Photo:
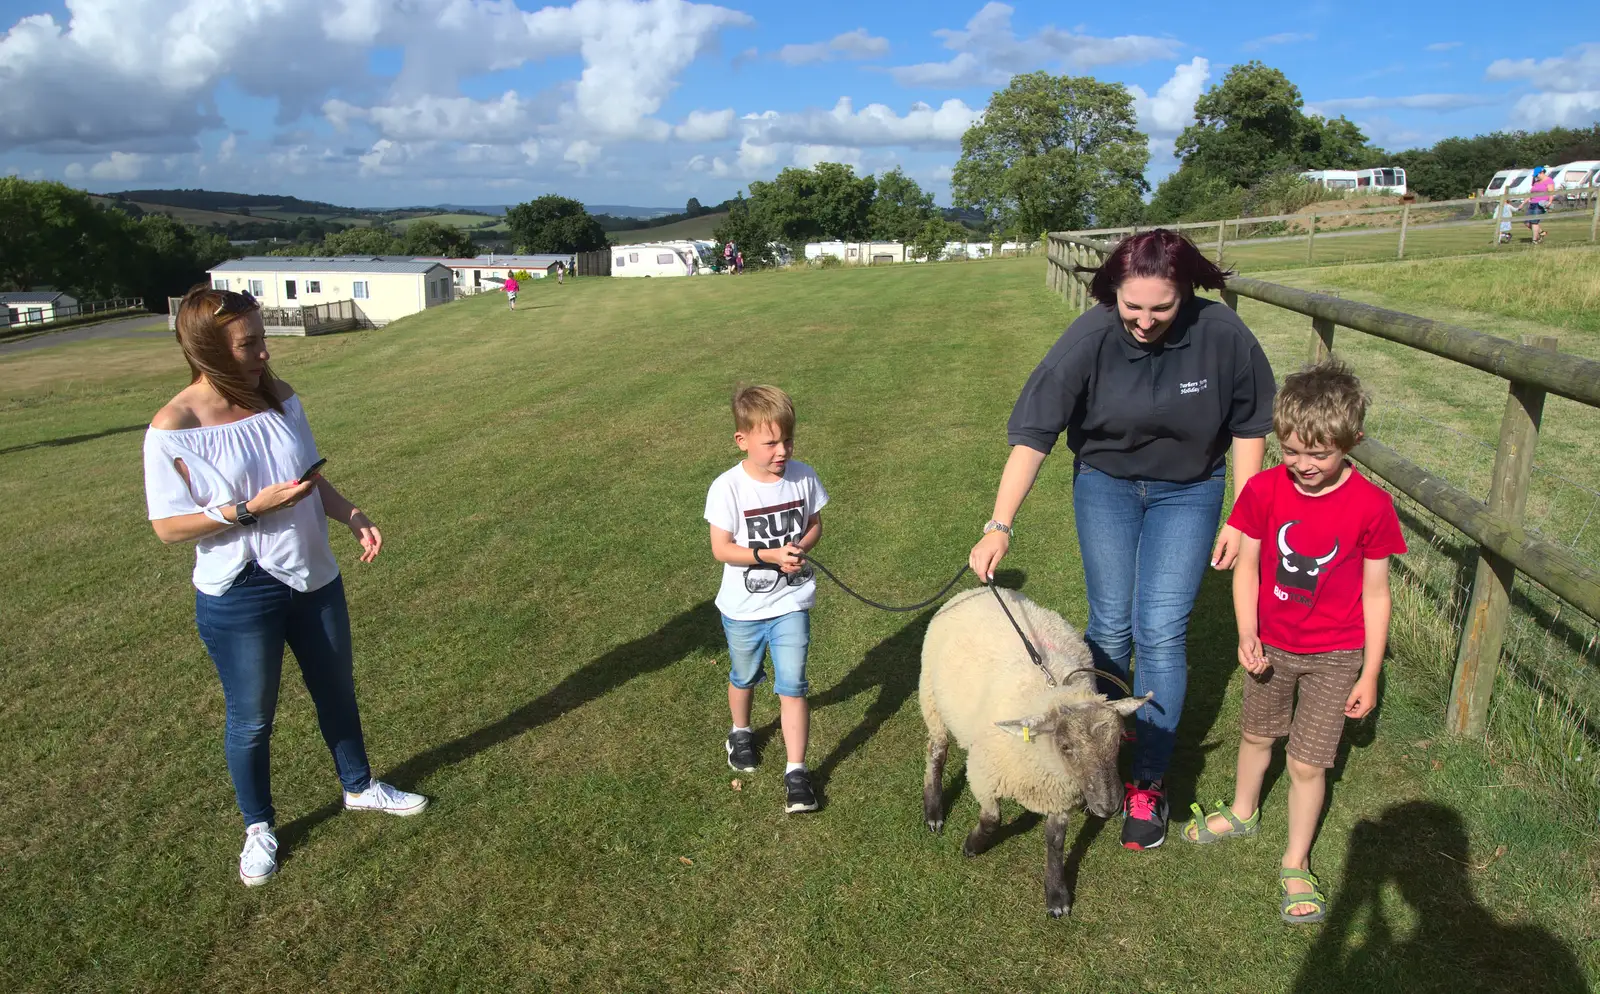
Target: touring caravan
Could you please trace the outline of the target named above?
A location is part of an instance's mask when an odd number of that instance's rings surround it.
[[[1302,178],[1330,189],[1346,193],[1365,194],[1379,194],[1405,196],[1407,192],[1407,179],[1405,169],[1398,167],[1386,166],[1355,170],[1314,170],[1301,173]]]
[[[1503,196],[1521,199],[1526,197],[1531,191],[1532,167],[1525,167],[1497,171],[1481,195],[1486,198],[1497,199]]]
[[[1568,199],[1587,202],[1589,198],[1600,185],[1600,160],[1578,160],[1556,167],[1552,172],[1558,190],[1568,191]]]
[[[615,246],[611,249],[613,277],[663,277],[695,275],[699,268],[699,258],[692,248],[686,248],[671,243],[644,243],[640,244]]]

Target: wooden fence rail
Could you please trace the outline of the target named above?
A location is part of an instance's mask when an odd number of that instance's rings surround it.
[[[1600,363],[1556,351],[1557,339],[1541,335],[1514,342],[1443,322],[1235,275],[1222,292],[1222,300],[1235,310],[1240,296],[1311,317],[1310,356],[1313,360],[1332,352],[1336,326],[1355,330],[1447,358],[1508,380],[1509,388],[1487,501],[1480,501],[1372,439],[1362,441],[1351,454],[1363,466],[1479,545],[1480,555],[1456,661],[1447,721],[1453,733],[1480,737],[1485,730],[1491,693],[1502,650],[1514,573],[1520,571],[1590,617],[1600,622],[1600,572],[1563,547],[1525,529],[1522,524],[1545,396],[1554,393],[1600,409]],[[1073,233],[1050,233],[1047,248],[1047,285],[1079,308],[1087,307],[1089,275],[1077,267],[1096,267],[1116,244]]]

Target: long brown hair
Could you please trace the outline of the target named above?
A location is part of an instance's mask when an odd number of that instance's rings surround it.
[[[187,292],[180,303],[175,323],[176,338],[191,370],[191,384],[203,377],[232,405],[252,411],[273,410],[281,414],[283,410],[272,371],[264,365],[259,383],[252,387],[245,378],[233,350],[228,326],[240,316],[260,309],[260,305],[246,294],[215,289],[206,284],[197,284]]]

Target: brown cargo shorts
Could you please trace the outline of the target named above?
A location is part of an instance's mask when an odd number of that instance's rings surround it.
[[[1359,677],[1365,655],[1361,649],[1308,654],[1292,653],[1262,644],[1269,667],[1261,676],[1246,673],[1241,720],[1244,733],[1267,738],[1289,737],[1287,755],[1313,767],[1330,768],[1334,766],[1345,720],[1344,708],[1349,695]],[[1298,705],[1294,702],[1298,686]]]

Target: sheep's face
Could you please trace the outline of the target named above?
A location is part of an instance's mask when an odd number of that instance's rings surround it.
[[[1072,780],[1080,786],[1086,809],[1096,817],[1109,817],[1121,809],[1123,790],[1117,767],[1124,718],[1149,701],[1152,695],[1109,702],[1098,696],[1077,704],[1062,706],[1034,717],[998,722],[999,727],[1041,747],[1057,749]]]

